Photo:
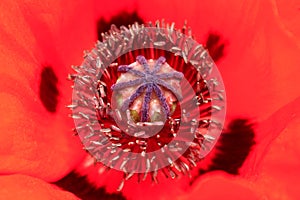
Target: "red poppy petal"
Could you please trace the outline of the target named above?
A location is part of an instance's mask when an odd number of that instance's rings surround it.
[[[295,39],[298,40],[298,45],[300,45],[299,39],[300,37],[300,11],[299,13],[300,7],[300,2],[297,0],[283,1],[285,0],[273,0],[272,2],[271,0],[272,8],[273,10],[277,21],[281,28],[285,30],[286,34]]]
[[[12,199],[16,200],[25,199],[40,199],[45,200],[49,199],[74,200],[78,199],[76,196],[68,192],[63,191],[60,189],[39,179],[24,175],[9,175],[5,176],[0,176],[0,195],[2,199],[8,199],[6,200]]]
[[[300,154],[300,148],[297,142],[300,138],[298,133],[300,129],[299,123],[300,121],[300,110],[299,106],[300,102],[300,97],[299,97],[276,112],[267,120],[257,125],[257,130],[260,132],[264,132],[268,136],[268,140],[262,138],[258,138],[257,151],[255,151],[243,168],[243,174],[252,175],[250,176],[257,177],[254,180],[261,193],[262,193],[270,199],[299,199],[298,185],[300,174],[299,170],[300,164],[299,158]],[[271,187],[273,192],[269,192]]]
[[[23,3],[8,1],[0,5],[1,14],[0,19],[3,25],[0,29],[0,58],[1,62],[0,75],[0,112],[1,117],[0,130],[0,158],[2,162],[0,172],[5,174],[16,173],[22,173],[38,177],[48,181],[55,181],[62,177],[74,168],[82,159],[85,154],[78,139],[72,136],[73,121],[67,117],[70,112],[65,106],[71,102],[71,84],[66,79],[71,63],[80,64],[82,57],[82,51],[92,45],[96,37],[96,31],[92,29],[94,24],[92,12],[82,12],[82,10],[92,10],[92,2],[88,3],[83,1],[63,1],[39,2],[35,1]],[[50,102],[52,106],[54,100],[55,110],[49,110],[45,104]]]
[[[129,12],[133,12],[138,8],[137,6],[137,2],[133,0],[125,1],[112,0],[110,1],[96,1],[95,4],[96,5],[95,7],[98,20],[99,18],[103,18],[105,20],[110,20],[112,16],[114,16],[119,13],[121,13],[125,11]]]
[[[193,199],[212,200],[217,199],[215,200],[224,199],[236,199],[251,200],[260,199],[258,193],[250,187],[246,180],[231,176],[222,172],[214,172],[206,175],[196,182],[195,181],[195,185],[186,197],[181,199],[187,199],[191,200]]]

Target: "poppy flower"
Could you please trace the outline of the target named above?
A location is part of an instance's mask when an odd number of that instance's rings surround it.
[[[262,198],[279,199],[298,199],[297,187],[299,147],[296,142],[299,118],[299,108],[298,69],[300,46],[299,5],[297,1],[254,1],[248,2],[226,1],[191,1],[187,2],[173,1],[154,1],[148,2],[131,1],[127,2],[101,1],[81,1],[21,2],[6,2],[0,5],[1,64],[1,91],[0,96],[1,123],[0,174],[26,174],[1,176],[1,182],[5,185],[4,195],[10,195],[16,191],[26,191],[15,195],[27,194],[31,188],[41,198],[49,198],[57,192],[66,199],[75,197],[48,185],[37,178],[52,182],[64,178],[57,182],[59,186],[76,193],[78,188],[70,189],[70,184],[67,174],[76,167],[76,172],[87,177],[88,181],[98,187],[105,186],[107,190],[114,191],[122,177],[116,172],[112,170],[108,172],[103,168],[98,166],[94,167],[91,158],[82,159],[86,156],[78,139],[71,135],[72,122],[67,116],[69,112],[65,107],[70,101],[71,93],[70,84],[64,79],[70,71],[68,66],[81,62],[81,53],[83,49],[90,49],[96,38],[96,18],[105,20],[113,19],[117,13],[128,13],[136,11],[140,19],[154,21],[163,18],[167,21],[174,21],[179,28],[186,19],[192,28],[196,40],[206,45],[218,65],[226,87],[227,103],[227,124],[224,133],[238,132],[239,138],[234,144],[248,140],[243,133],[246,129],[233,130],[237,125],[231,121],[237,117],[249,119],[254,136],[249,138],[255,140],[255,144],[250,142],[245,157],[236,170],[230,170],[226,168],[210,167],[220,161],[214,157],[228,150],[228,146],[224,149],[221,142],[215,149],[191,174],[196,178],[190,187],[190,180],[187,176],[179,180],[167,180],[153,186],[148,181],[137,185],[136,180],[130,180],[123,189],[122,195],[131,199],[151,198],[170,199],[218,199],[223,196],[248,199]],[[239,156],[239,148],[233,148],[234,156]],[[13,186],[16,181],[24,180],[24,184]],[[205,171],[204,175],[197,176],[200,171]],[[246,120],[237,123],[247,125]],[[51,191],[50,194],[41,192],[44,190]],[[32,186],[26,188],[28,180]]]
[[[217,43],[210,48],[217,50],[223,47],[223,52],[215,55],[222,55],[217,62],[225,83],[227,96],[227,110],[228,122],[237,117],[245,117],[253,121],[254,136],[255,144],[247,158],[248,158],[239,169],[240,176],[244,178],[249,176],[254,178],[259,172],[259,167],[253,167],[253,163],[257,163],[253,159],[258,158],[263,159],[266,150],[270,142],[283,130],[279,127],[274,128],[278,133],[268,131],[267,127],[272,127],[274,122],[270,122],[277,110],[284,109],[285,105],[299,96],[299,91],[297,88],[297,78],[292,76],[299,71],[293,63],[298,63],[298,59],[296,55],[299,50],[299,35],[292,23],[285,20],[287,11],[282,11],[285,9],[290,9],[291,16],[289,18],[296,24],[299,17],[297,11],[296,6],[292,3],[282,9],[280,2],[261,2],[255,1],[245,4],[233,1],[228,3],[220,2],[213,3],[209,2],[190,2],[187,5],[180,2],[172,3],[172,9],[166,9],[168,6],[158,1],[152,1],[148,3],[140,3],[132,2],[132,7],[128,9],[128,4],[115,6],[107,10],[102,10],[103,6],[98,7],[101,19],[107,19],[111,18],[115,22],[117,18],[112,10],[119,12],[123,10],[134,11],[129,9],[136,7],[139,17],[147,21],[149,20],[154,21],[158,18],[163,18],[175,22],[180,25],[187,19],[196,38],[203,43],[207,45],[213,34],[219,36]],[[131,193],[132,189],[128,194],[136,197],[138,192]],[[286,116],[292,115],[292,112],[285,111]],[[283,67],[285,65],[291,66],[288,70]],[[241,136],[241,140],[246,140],[249,138]],[[142,191],[148,190],[143,187],[139,188]],[[137,16],[133,11],[133,17]],[[181,13],[179,14],[174,16],[174,13]],[[241,129],[239,135],[243,134]],[[175,183],[171,184],[176,188]],[[220,14],[220,10],[225,11]],[[126,193],[126,187],[123,192]],[[261,124],[269,124],[266,126]],[[229,10],[232,12],[225,12]]]

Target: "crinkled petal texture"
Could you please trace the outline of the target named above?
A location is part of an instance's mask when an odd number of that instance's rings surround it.
[[[40,179],[24,175],[19,175],[10,175],[0,176],[0,193],[1,199],[12,200],[31,200],[35,199],[46,200],[76,200],[78,199],[75,195],[68,192],[63,191],[57,187],[50,184]]]
[[[293,116],[298,112],[292,108],[300,104],[296,97],[300,97],[299,79],[297,75],[300,71],[299,65],[300,61],[300,34],[299,30],[300,22],[299,1],[268,0],[264,1],[255,0],[246,2],[233,0],[225,1],[220,0],[186,1],[176,0],[171,2],[156,0],[147,2],[133,1],[110,5],[117,0],[101,3],[97,6],[98,17],[102,17],[106,20],[124,10],[131,12],[135,9],[145,21],[155,21],[162,18],[167,22],[175,21],[179,28],[186,19],[192,29],[197,41],[205,44],[209,33],[218,34],[221,39],[215,45],[225,45],[223,56],[217,63],[225,83],[227,98],[227,114],[228,119],[241,116],[253,119],[257,122],[255,139],[257,143],[241,171],[248,185],[246,191],[255,190],[254,195],[268,196],[272,199],[283,199],[287,197],[297,200],[295,187],[298,175],[296,170],[300,164],[298,157],[299,147],[295,142],[299,128]],[[136,192],[134,186],[127,190],[125,185],[124,192],[126,196],[133,198],[143,198],[148,194],[160,196],[163,192],[151,192],[145,189],[146,193]],[[221,190],[222,185],[233,181],[229,177],[220,177],[208,182],[207,190],[214,192],[213,183]],[[245,187],[244,182],[241,187],[239,181],[234,180],[227,189],[231,190]],[[170,182],[169,186],[180,187],[177,181],[174,185]],[[272,188],[273,182],[278,190]],[[241,192],[237,189],[237,194]],[[196,195],[197,191],[192,193]]]
[[[299,173],[300,164],[299,160],[300,154],[299,142],[300,118],[300,113],[299,111],[296,118],[291,120],[291,121],[288,125],[274,141],[270,146],[270,147],[265,158],[262,162],[260,170],[260,178],[258,181],[261,189],[269,199],[300,199],[300,195],[298,187],[299,183],[300,171]],[[271,190],[268,188],[273,188],[272,190],[273,192],[266,193],[265,190]]]
[[[84,155],[80,142],[72,133],[73,122],[68,116],[69,111],[65,106],[71,102],[71,84],[66,80],[71,64],[80,64],[82,59],[82,50],[91,48],[95,40],[92,2],[80,1],[22,1],[5,1],[0,4],[0,19],[1,23],[0,32],[0,113],[0,158],[1,162],[0,169],[1,174],[21,173],[41,178],[48,181],[56,181],[72,170],[74,166],[80,162]]]
[[[251,180],[248,181],[255,183],[252,186],[256,187],[258,192],[265,197],[269,199],[279,200],[280,199],[299,199],[300,197],[298,185],[300,174],[299,170],[300,166],[299,155],[300,157],[299,137],[298,133],[300,129],[299,123],[300,121],[300,96],[287,104],[275,112],[266,120],[257,125],[257,129],[258,133],[264,132],[268,139],[258,138],[257,146],[255,151],[248,159],[241,171],[247,177]]]

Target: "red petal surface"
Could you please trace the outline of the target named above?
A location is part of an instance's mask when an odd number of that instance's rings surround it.
[[[195,187],[186,195],[182,198],[177,199],[187,199],[192,200],[197,199],[208,200],[231,199],[251,200],[260,199],[258,193],[254,190],[250,188],[246,180],[231,176],[222,172],[213,172],[202,177],[202,179],[195,183]]]
[[[300,107],[299,108],[300,100],[300,97],[292,101],[277,111],[268,119],[257,125],[257,132],[264,132],[268,138],[267,139],[259,138],[255,152],[251,156],[242,169],[242,173],[252,181],[254,182],[255,186],[260,193],[270,199],[299,199],[298,185],[300,174],[299,172],[300,162],[299,158],[300,154],[300,148],[298,144],[299,138]]]
[[[62,200],[74,200],[78,199],[76,196],[68,192],[63,191],[57,187],[47,183],[42,180],[28,176],[24,175],[7,175],[5,176],[0,176],[0,186],[1,184],[0,193],[1,199],[12,200],[31,200],[35,199],[46,200],[55,200],[53,199]]]
[[[72,135],[73,122],[68,117],[69,110],[65,106],[71,102],[71,84],[66,79],[71,64],[80,64],[82,59],[82,51],[92,46],[95,39],[92,2],[78,1],[28,1],[24,2],[18,1],[3,1],[0,6],[0,19],[1,23],[0,32],[0,77],[0,144],[0,157],[1,163],[0,174],[22,173],[38,177],[48,181],[55,181],[62,177],[70,171],[82,160],[84,153],[79,140]],[[39,91],[41,79],[41,73],[45,65],[50,66],[58,79],[57,86],[59,94],[55,113],[47,111],[39,97]]]

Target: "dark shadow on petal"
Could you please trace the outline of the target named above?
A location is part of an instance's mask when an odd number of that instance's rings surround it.
[[[208,50],[211,57],[212,57],[215,62],[219,61],[222,57],[224,57],[225,44],[222,40],[222,38],[220,34],[214,33],[209,33],[206,41],[205,46]]]
[[[120,193],[113,193],[111,194],[106,192],[106,191],[103,187],[99,188],[97,188],[87,181],[87,180],[85,176],[81,176],[75,173],[76,172],[72,172],[60,180],[54,183],[61,188],[74,194],[81,199],[86,200],[125,200],[126,198]]]
[[[229,124],[228,131],[222,134],[216,147],[217,152],[215,156],[212,161],[212,165],[208,169],[207,171],[218,170],[222,170],[235,175],[239,174],[239,169],[243,164],[250,152],[252,148],[255,143],[254,138],[255,140],[255,135],[254,131],[253,126],[248,120],[244,119],[237,119],[233,121]]]
[[[191,184],[199,177],[204,174],[211,171],[217,170],[221,170],[233,175],[238,175],[240,167],[241,167],[255,144],[255,134],[253,124],[248,121],[250,120],[244,119],[235,119],[229,124],[228,131],[223,132],[220,137],[216,145],[215,149],[215,153],[208,167],[204,169],[199,169],[198,174],[191,182]]]
[[[115,26],[119,28],[121,25],[126,26],[136,23],[134,22],[138,22],[140,24],[144,23],[144,20],[140,17],[136,11],[130,13],[126,11],[123,11],[118,14],[114,16],[110,19],[107,22],[104,18],[100,18],[97,23],[97,27],[98,39],[101,40],[102,40],[101,33],[108,32],[110,29],[112,24],[117,25]]]
[[[41,79],[39,87],[39,96],[42,103],[48,112],[55,113],[57,108],[59,91],[57,87],[58,79],[53,69],[49,66],[46,66],[42,69],[41,74]]]

